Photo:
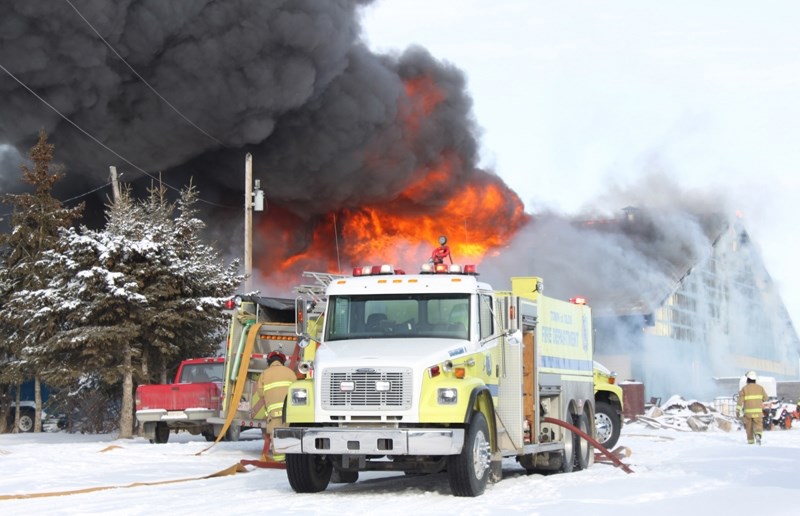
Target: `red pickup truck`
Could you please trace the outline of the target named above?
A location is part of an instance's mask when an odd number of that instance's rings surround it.
[[[143,425],[145,436],[153,443],[167,443],[171,431],[185,430],[194,435],[201,434],[209,441],[214,441],[221,426],[208,423],[207,418],[219,416],[221,408],[221,388],[224,371],[224,357],[190,359],[184,360],[178,368],[174,383],[163,385],[139,385],[135,394],[136,417],[139,423]],[[225,436],[230,440],[238,440],[238,431]]]

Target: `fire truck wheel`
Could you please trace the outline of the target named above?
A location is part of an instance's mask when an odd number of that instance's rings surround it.
[[[156,425],[154,443],[160,444],[167,443],[169,438],[170,432],[169,428],[165,422],[158,422]]]
[[[603,445],[606,449],[611,450],[619,440],[621,429],[620,419],[616,411],[610,404],[603,402],[597,402],[595,409],[595,424],[597,439],[598,442]]]
[[[287,476],[290,484],[294,491],[300,493],[313,493],[320,492],[326,489],[331,479],[333,469],[331,461],[324,455],[303,454],[286,454],[286,464]]]
[[[561,472],[566,473],[570,473],[575,469],[576,455],[576,437],[573,432],[565,430],[564,448],[561,467]]]
[[[467,496],[472,497],[481,495],[484,491],[490,474],[490,441],[487,420],[481,412],[475,412],[469,425],[461,453],[449,457],[447,469],[452,492],[456,496]]]
[[[575,462],[575,470],[582,470],[587,468],[590,464],[593,458],[593,449],[588,441],[579,435],[577,434],[573,434],[575,441],[574,447],[576,455]],[[579,416],[575,422],[575,426],[581,431],[587,435],[591,435],[591,431],[589,427],[588,417],[584,413]]]

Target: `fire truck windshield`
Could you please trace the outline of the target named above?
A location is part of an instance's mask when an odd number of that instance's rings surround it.
[[[469,303],[471,297],[467,294],[401,294],[403,295],[345,296],[333,296],[329,299],[325,340],[330,341],[350,339],[381,338],[398,338],[419,337],[465,339],[469,339],[470,317]]]

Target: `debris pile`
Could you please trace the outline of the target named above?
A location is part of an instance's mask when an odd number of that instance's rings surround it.
[[[645,414],[637,416],[634,420],[625,422],[637,421],[653,428],[664,428],[687,432],[710,431],[721,431],[728,432],[741,429],[741,422],[729,411],[717,404],[713,405],[693,400],[689,402],[678,395],[674,395],[664,403],[659,406],[652,406],[646,409]]]

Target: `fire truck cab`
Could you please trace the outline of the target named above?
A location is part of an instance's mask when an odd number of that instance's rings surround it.
[[[339,278],[329,283],[322,333],[314,345],[313,361],[302,365],[307,377],[291,385],[286,402],[285,427],[274,430],[275,453],[285,454],[288,479],[295,492],[324,491],[336,471],[337,478],[355,482],[359,471],[388,470],[424,473],[447,471],[452,492],[458,496],[478,496],[490,480],[500,480],[502,459],[514,457],[528,471],[571,471],[589,466],[593,460],[592,448],[565,427],[548,421],[554,419],[572,424],[591,436],[594,432],[591,320],[590,307],[543,297],[540,277],[511,278],[512,291],[497,291],[479,280],[474,267],[443,264],[426,264],[420,274],[406,275],[390,266],[356,268],[352,277]],[[310,341],[305,325],[307,300],[297,299],[298,332]]]

